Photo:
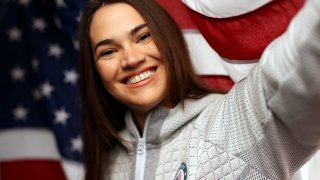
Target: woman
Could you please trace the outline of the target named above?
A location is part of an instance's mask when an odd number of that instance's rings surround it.
[[[288,32],[267,49],[260,63],[245,80],[241,81],[226,95],[218,94],[201,84],[195,74],[181,33],[171,18],[152,0],[96,0],[90,2],[82,16],[80,27],[81,70],[86,173],[86,179],[218,179],[222,178],[233,179],[291,179],[294,174],[314,153],[320,144],[319,129],[320,83],[316,74],[320,70],[319,45],[319,2],[309,1],[304,9],[296,19]],[[308,89],[303,87],[308,82]],[[294,43],[288,44],[292,39]],[[302,31],[305,26],[309,27]]]

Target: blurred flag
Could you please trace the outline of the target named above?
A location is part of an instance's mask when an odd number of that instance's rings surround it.
[[[237,82],[246,77],[251,68],[258,62],[262,53],[269,43],[286,31],[287,27],[291,20],[304,4],[305,0],[240,0],[242,1],[228,0],[223,1],[217,0],[182,0],[186,6],[190,8],[188,10],[196,26],[215,52],[217,52],[221,58],[220,59],[226,70],[234,82]]]
[[[69,179],[62,165],[71,164],[81,167],[82,155],[82,146],[79,87],[79,71],[78,62],[79,56],[78,23],[81,11],[86,2],[77,0],[5,0],[1,2],[0,15],[0,49],[1,53],[0,70],[0,147],[0,179],[5,180],[19,179],[46,180]],[[80,171],[74,169],[74,175],[80,177]]]

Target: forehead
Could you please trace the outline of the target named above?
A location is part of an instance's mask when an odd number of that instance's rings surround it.
[[[97,35],[98,36],[110,35],[112,36],[121,33],[129,32],[130,30],[138,25],[145,23],[144,19],[142,17],[138,12],[138,11],[128,4],[124,3],[114,3],[116,4],[106,5],[98,9],[93,16],[89,31],[90,31],[90,36],[93,41],[95,40]]]

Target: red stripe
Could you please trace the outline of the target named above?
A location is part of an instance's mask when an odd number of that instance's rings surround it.
[[[0,162],[0,173],[1,171],[0,178],[2,180],[63,180],[67,179],[64,173],[59,161],[41,160],[22,160],[20,161]]]
[[[228,18],[219,19],[215,18],[209,18],[189,9],[188,10],[197,26],[200,31],[213,49],[217,51],[220,56],[232,60],[244,60],[259,59],[263,51],[270,42],[280,35],[286,30],[289,23],[293,17],[304,4],[304,0],[276,0],[250,13],[239,16]]]
[[[181,29],[197,29],[195,24],[190,16],[190,15],[188,11],[188,7],[181,2],[181,0],[156,0],[162,7],[168,11],[168,12],[174,19],[177,23]]]
[[[224,91],[226,92],[230,90],[234,84],[234,82],[230,79],[231,78],[227,76],[211,75],[207,75],[203,76],[200,76],[204,83],[211,87],[215,89]]]

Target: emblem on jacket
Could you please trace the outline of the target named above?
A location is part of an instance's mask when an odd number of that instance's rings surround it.
[[[180,166],[178,171],[176,175],[174,180],[187,180],[187,167],[185,163],[182,163]]]

